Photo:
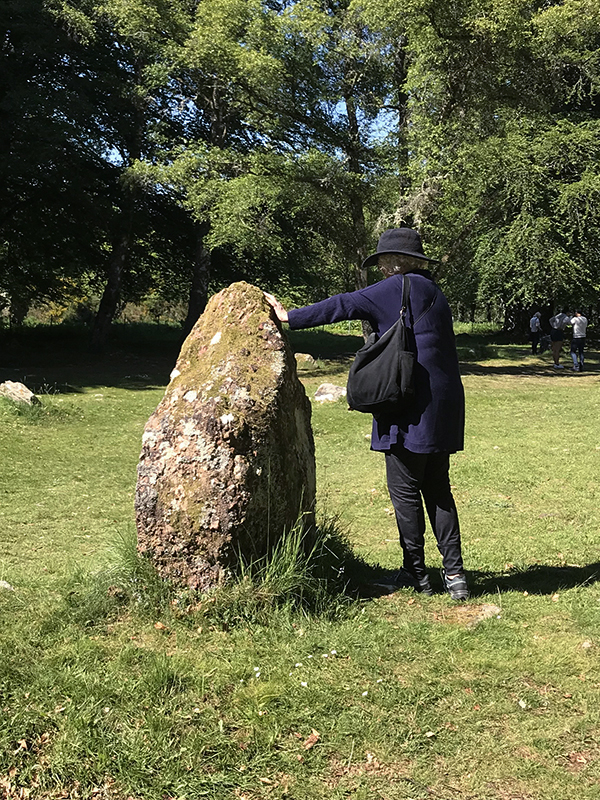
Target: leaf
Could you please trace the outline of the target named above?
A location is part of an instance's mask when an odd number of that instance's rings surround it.
[[[320,739],[320,733],[313,728],[311,733],[304,742],[303,746],[305,750],[312,749],[315,745]]]

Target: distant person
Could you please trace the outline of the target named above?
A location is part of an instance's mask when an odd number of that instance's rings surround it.
[[[570,324],[573,315],[562,312],[561,312],[550,318],[551,333],[550,334],[552,352],[555,369],[564,369],[563,365],[559,363],[565,334],[565,329],[566,325]]]
[[[530,332],[530,337],[532,350],[532,354],[537,354],[538,347],[541,335],[541,314],[538,310],[532,317],[529,322]]]
[[[446,299],[427,268],[431,259],[424,255],[419,233],[407,227],[386,230],[379,239],[376,252],[364,261],[363,268],[376,264],[385,279],[363,289],[336,295],[307,307],[287,311],[272,295],[265,294],[280,321],[288,322],[292,329],[308,328],[344,320],[368,320],[377,334],[382,335],[397,321],[403,302],[404,275],[410,274],[409,312],[405,323],[412,331],[416,346],[415,401],[409,408],[373,419],[371,449],[384,453],[389,494],[395,513],[403,555],[403,568],[396,577],[396,586],[411,587],[426,595],[432,594],[424,553],[425,506],[443,561],[442,577],[445,588],[453,600],[466,600],[469,593],[463,565],[458,515],[449,480],[450,454],[463,449],[464,433],[464,393],[460,375],[451,312]]]
[[[569,323],[573,326],[571,346],[570,350],[573,363],[573,371],[583,371],[584,361],[584,349],[586,341],[586,336],[588,321],[580,310],[576,310],[574,315]]]

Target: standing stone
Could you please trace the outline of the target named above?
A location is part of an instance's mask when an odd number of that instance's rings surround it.
[[[315,500],[315,465],[310,403],[297,377],[295,358],[260,289],[240,281],[212,297],[203,313],[184,343],[165,395],[146,425],[139,464],[135,504],[139,551],[153,559],[160,575],[179,584],[206,591],[225,581],[241,555],[250,559],[265,555],[282,534],[293,526],[301,513],[310,524]]]

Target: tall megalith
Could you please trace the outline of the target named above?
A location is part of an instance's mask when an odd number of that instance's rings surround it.
[[[208,590],[225,581],[241,555],[250,559],[262,556],[303,513],[310,521],[315,501],[315,466],[310,403],[296,374],[296,362],[287,341],[260,289],[239,281],[215,295],[185,341],[163,398],[146,424],[138,470],[135,504],[139,551],[152,559],[161,576],[195,589]]]

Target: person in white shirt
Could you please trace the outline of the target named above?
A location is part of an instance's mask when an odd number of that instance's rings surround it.
[[[572,314],[560,312],[550,319],[551,333],[550,331],[551,346],[554,364],[554,369],[564,369],[563,365],[559,363],[562,348],[565,334],[564,332],[565,326],[571,322]]]
[[[570,322],[573,327],[571,346],[571,354],[573,362],[573,371],[583,371],[584,361],[584,351],[588,321],[586,317],[577,309]]]
[[[539,344],[541,333],[541,324],[540,320],[541,314],[538,310],[533,316],[530,320],[529,327],[530,325],[530,337],[532,350],[532,354],[537,354],[537,349]]]

